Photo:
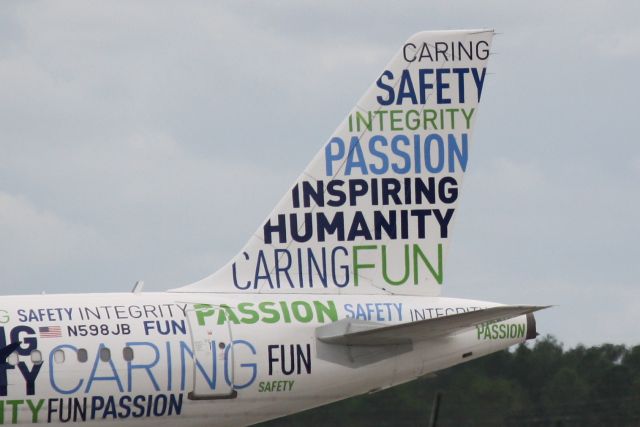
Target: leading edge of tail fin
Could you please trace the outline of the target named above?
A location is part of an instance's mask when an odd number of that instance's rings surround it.
[[[313,159],[238,255],[216,273],[196,283],[172,290],[178,292],[290,293],[438,295],[444,278],[444,262],[462,181],[468,163],[472,129],[486,76],[486,68],[493,30],[460,30],[416,33],[406,42]]]

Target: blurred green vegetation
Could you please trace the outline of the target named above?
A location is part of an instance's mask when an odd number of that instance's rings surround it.
[[[580,346],[564,351],[562,346],[554,337],[548,336],[538,340],[533,346],[521,345],[510,351],[505,350],[437,373],[435,377],[421,379],[370,395],[359,396],[262,424],[261,427],[290,426],[427,426],[435,394],[440,390],[442,397],[438,426],[640,426],[640,346],[630,347],[608,344],[591,347]]]

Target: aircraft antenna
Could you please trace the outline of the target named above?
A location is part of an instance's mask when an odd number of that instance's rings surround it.
[[[136,294],[142,292],[144,285],[144,281],[140,280],[139,280],[134,284],[133,290],[132,288],[132,293]]]

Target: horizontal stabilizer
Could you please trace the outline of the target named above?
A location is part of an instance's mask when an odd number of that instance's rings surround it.
[[[414,342],[460,333],[473,328],[477,325],[489,322],[497,322],[528,314],[549,307],[547,306],[536,306],[519,305],[515,306],[500,306],[431,319],[394,325],[389,325],[347,318],[315,329],[319,341],[329,344],[338,344],[352,346],[373,346],[410,344]]]

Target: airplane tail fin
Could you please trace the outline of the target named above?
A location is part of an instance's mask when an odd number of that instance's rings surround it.
[[[444,280],[444,263],[463,177],[468,165],[472,129],[486,76],[486,68],[493,30],[463,30],[416,33],[404,44],[265,220],[238,255],[216,273],[196,283],[172,290],[176,292],[296,293],[438,295]]]

